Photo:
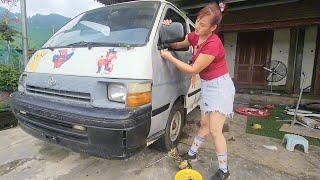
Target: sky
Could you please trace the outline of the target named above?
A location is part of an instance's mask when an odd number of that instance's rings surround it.
[[[71,18],[81,13],[82,12],[97,8],[103,6],[103,4],[99,3],[94,0],[26,0],[27,8],[27,16],[30,17],[35,15],[36,14],[48,15],[49,14],[59,14]],[[20,1],[19,3],[18,1],[17,6],[11,7],[0,2],[0,6],[9,9],[10,11],[15,13],[20,12]]]

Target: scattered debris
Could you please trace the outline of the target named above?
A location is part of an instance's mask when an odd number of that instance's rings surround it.
[[[276,122],[291,122],[293,120],[276,120]]]
[[[296,112],[297,116],[310,117],[320,118],[320,114],[312,113],[307,114],[301,113],[297,113]],[[294,116],[294,112],[288,111],[287,114],[293,116]]]
[[[297,116],[297,121],[307,126],[308,127],[312,128],[313,129],[318,129],[320,125],[320,121],[319,123],[316,119],[308,118],[310,117]]]
[[[275,146],[265,145],[263,145],[263,147],[270,150],[277,151],[279,149]]]
[[[253,124],[252,127],[254,130],[258,130],[262,129],[262,126],[259,124]]]
[[[227,140],[229,141],[236,141],[233,135],[232,137]]]
[[[239,104],[246,105],[250,105],[248,104],[250,103],[246,102],[235,101],[234,104]]]
[[[313,129],[301,126],[294,125],[292,126],[288,124],[283,124],[281,128],[280,127],[280,131],[285,132],[296,134],[307,137],[311,137],[313,138],[320,139],[320,131],[317,129]]]
[[[270,116],[271,113],[267,110],[253,108],[241,107],[242,108],[237,108],[235,111],[239,114],[247,116],[260,117],[266,117]]]
[[[252,105],[252,108],[260,109],[264,107],[263,106],[259,104],[254,104],[256,105]]]
[[[179,165],[179,169],[183,170],[184,169],[192,169],[192,167],[188,161],[189,160],[186,160],[182,161]]]
[[[303,110],[310,111],[320,112],[320,102],[310,102],[312,103],[301,104],[299,105],[299,109]],[[287,109],[291,109],[290,108],[294,109],[297,107],[295,106],[287,106],[286,110]]]
[[[182,159],[179,154],[178,151],[178,150],[176,147],[172,149],[168,152],[168,156],[176,161],[181,162],[182,160]]]
[[[165,158],[169,157],[167,156],[169,155],[166,155],[162,157],[156,161],[151,163],[144,167],[147,168],[148,168],[159,162]]]
[[[271,110],[275,109],[275,105],[271,104],[269,104],[265,106],[266,109],[270,109]]]
[[[192,167],[189,161],[185,160],[183,160],[180,156],[177,148],[176,147],[172,149],[168,152],[168,156],[174,160],[179,163],[179,168],[182,169],[192,169]]]
[[[314,112],[310,111],[302,110],[298,109],[297,112],[298,113],[307,114],[311,114]],[[295,109],[286,109],[288,113],[289,112],[295,112]]]

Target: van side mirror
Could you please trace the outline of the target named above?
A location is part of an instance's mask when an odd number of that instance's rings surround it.
[[[161,26],[159,34],[160,38],[160,47],[167,48],[165,46],[171,43],[183,41],[185,38],[184,33],[184,29],[182,24],[177,22],[173,22],[170,26],[162,25],[162,28]]]

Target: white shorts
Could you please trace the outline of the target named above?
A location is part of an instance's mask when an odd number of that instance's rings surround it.
[[[212,80],[201,80],[201,102],[200,107],[203,112],[207,113],[214,112],[218,112],[226,116],[227,117],[233,117],[233,106],[235,93],[235,89],[234,84],[229,74],[228,74],[221,76]]]

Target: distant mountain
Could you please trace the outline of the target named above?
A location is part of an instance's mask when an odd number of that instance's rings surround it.
[[[58,30],[65,24],[72,19],[63,16],[61,15],[56,14],[44,15],[37,14],[27,19],[29,20],[28,21],[28,28],[29,42],[30,48],[34,49],[38,49],[39,48],[52,36],[53,30],[54,28],[56,32]],[[2,19],[5,14],[7,14],[11,26],[18,31],[21,32],[21,23],[16,19],[21,20],[21,16],[20,13],[12,13],[7,11],[7,9],[0,7],[0,18]],[[14,46],[21,47],[21,38],[16,38],[16,42],[12,44],[14,44]]]
[[[58,27],[62,27],[64,24],[70,20],[70,18],[65,17],[61,15],[56,14],[44,15],[36,14],[36,15],[29,18],[29,21],[30,25],[33,25],[38,28],[45,27],[49,27],[53,25]]]
[[[58,30],[69,21],[72,19],[56,14],[44,15],[40,15],[38,14],[28,19],[28,28],[31,41],[35,42],[34,47],[36,48],[40,48],[53,34],[53,30],[57,31]]]

